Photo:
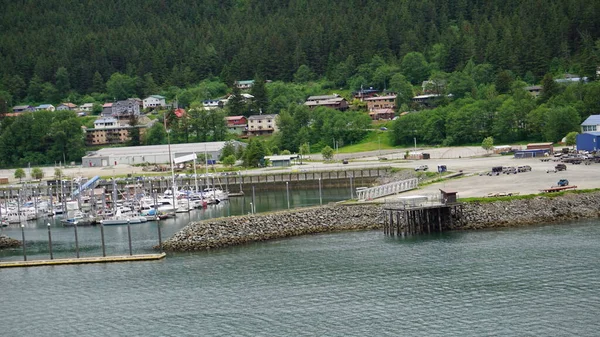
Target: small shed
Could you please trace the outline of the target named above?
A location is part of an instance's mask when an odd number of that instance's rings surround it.
[[[441,195],[442,203],[446,204],[455,203],[457,202],[457,191],[445,190],[440,189]]]
[[[553,152],[553,143],[551,142],[548,142],[544,143],[528,143],[526,149],[529,150],[544,150],[550,153],[551,155]]]
[[[272,166],[275,167],[281,167],[290,166],[292,160],[300,158],[299,157],[299,155],[295,154],[293,155],[285,155],[265,156],[264,158],[269,160],[270,161]]]

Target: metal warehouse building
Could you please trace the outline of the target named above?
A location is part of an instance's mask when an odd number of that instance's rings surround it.
[[[164,164],[169,163],[169,145],[152,145],[148,146],[120,147],[103,148],[97,151],[91,152],[82,158],[82,167],[100,167],[111,166],[121,164],[127,164],[131,165],[147,163],[152,164]],[[182,144],[174,144],[170,145],[171,151],[171,156],[175,158],[196,153],[199,157],[206,153],[209,159],[219,159],[222,150],[227,142],[222,141],[220,142],[190,143]],[[247,145],[244,143],[233,141],[235,147]]]
[[[581,151],[583,150],[591,152],[596,151],[600,149],[600,132],[588,132],[586,133],[578,134],[576,138],[576,142],[577,150]]]

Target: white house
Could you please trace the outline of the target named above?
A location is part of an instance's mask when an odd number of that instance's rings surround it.
[[[152,95],[142,100],[144,101],[143,102],[143,109],[150,108],[161,107],[165,107],[166,105],[165,97],[158,95]]]
[[[77,105],[74,104],[69,102],[68,102],[60,104],[56,108],[56,110],[60,111],[63,110],[75,110],[77,109]]]
[[[119,125],[117,119],[111,117],[108,117],[104,118],[100,118],[95,121],[94,122],[94,128],[97,129],[102,129],[114,127],[118,127]]]
[[[80,106],[79,105],[79,110],[82,111],[91,112],[93,109],[93,103],[86,103]]]
[[[40,111],[44,110],[51,111],[51,112],[55,111],[55,107],[53,105],[49,104],[42,104],[36,107],[35,108],[36,111]]]

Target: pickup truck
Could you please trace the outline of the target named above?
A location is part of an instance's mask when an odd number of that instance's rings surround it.
[[[426,165],[420,165],[416,167],[415,170],[416,171],[426,171],[428,170],[428,166]]]

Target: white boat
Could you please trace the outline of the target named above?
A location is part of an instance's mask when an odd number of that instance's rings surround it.
[[[140,216],[135,216],[123,215],[120,210],[117,210],[117,212],[115,216],[105,219],[104,219],[100,221],[102,225],[113,225],[134,224],[138,224],[147,221],[146,217]]]

